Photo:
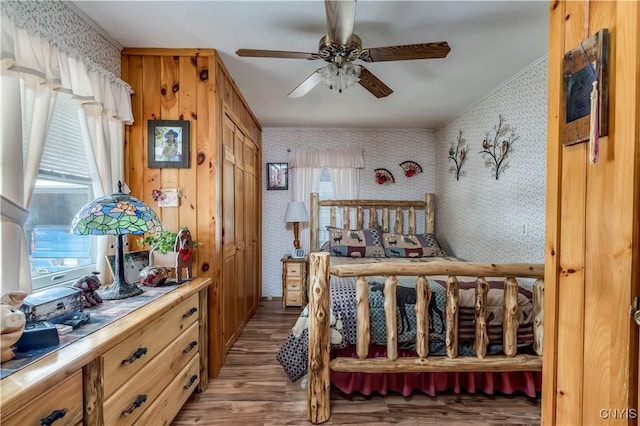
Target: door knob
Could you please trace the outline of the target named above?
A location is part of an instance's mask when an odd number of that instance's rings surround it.
[[[636,323],[636,324],[640,326],[640,310],[636,310],[633,315],[634,319]]]

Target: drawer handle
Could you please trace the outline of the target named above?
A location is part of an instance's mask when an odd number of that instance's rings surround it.
[[[147,396],[145,394],[141,394],[136,397],[136,398],[131,407],[126,410],[121,411],[122,416],[127,416],[131,414],[136,409],[142,405],[147,400]]]
[[[187,348],[183,350],[183,353],[186,354],[190,352],[190,351],[197,346],[197,342],[196,341],[192,341],[187,347]]]
[[[189,381],[189,383],[184,386],[183,385],[183,389],[188,389],[194,384],[198,377],[197,375],[192,375]]]
[[[56,410],[52,411],[50,415],[41,419],[40,421],[40,425],[43,426],[49,426],[53,424],[56,420],[63,418],[66,414],[68,410],[65,408],[66,409]]]
[[[196,313],[198,309],[195,307],[193,307],[187,311],[183,316],[183,318],[187,318],[191,316],[195,313]]]
[[[135,352],[129,359],[126,359],[122,360],[121,364],[123,365],[127,365],[132,363],[143,356],[147,353],[147,348],[145,347],[139,347]]]

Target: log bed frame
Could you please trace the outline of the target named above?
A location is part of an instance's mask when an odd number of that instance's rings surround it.
[[[482,371],[493,372],[520,371],[542,371],[544,265],[519,263],[505,264],[474,262],[437,261],[426,263],[415,263],[388,261],[372,264],[331,266],[329,253],[318,253],[318,245],[320,206],[330,207],[331,226],[336,226],[336,209],[342,209],[342,229],[349,229],[349,209],[355,209],[356,229],[363,229],[365,211],[369,211],[369,229],[378,226],[388,233],[390,224],[389,211],[395,211],[394,233],[416,233],[416,211],[424,210],[425,233],[434,233],[434,194],[426,194],[424,201],[369,200],[331,200],[319,201],[317,193],[311,193],[311,239],[308,336],[308,420],[316,425],[330,419],[330,371],[375,373]],[[356,351],[359,358],[341,357],[330,360],[330,279],[331,275],[341,277],[356,277],[357,338]],[[417,357],[398,357],[397,340],[397,312],[396,289],[398,276],[416,276],[416,303],[415,308],[417,323],[416,346]],[[368,358],[370,335],[367,276],[385,276],[384,295],[387,341],[387,358]],[[431,293],[426,276],[446,275],[445,341],[447,356],[429,357],[429,320],[428,309]],[[459,289],[458,276],[475,277],[475,336],[474,349],[478,356],[458,356],[458,299]],[[486,300],[489,287],[485,277],[504,277],[503,355],[487,355],[488,337],[485,318]],[[516,277],[536,279],[533,288],[533,317],[534,349],[537,355],[517,354],[517,332],[518,284]],[[382,210],[382,224],[378,224],[378,210]],[[408,225],[404,226],[404,212],[408,212]]]

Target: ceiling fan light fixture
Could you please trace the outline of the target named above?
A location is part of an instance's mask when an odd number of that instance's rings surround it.
[[[348,62],[341,64],[337,64],[332,62],[319,71],[321,75],[323,83],[329,86],[331,90],[336,89],[339,93],[356,84],[360,79],[361,67],[350,62]]]

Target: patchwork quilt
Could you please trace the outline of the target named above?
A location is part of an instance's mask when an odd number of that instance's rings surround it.
[[[331,297],[331,309],[330,324],[332,349],[341,349],[356,343],[355,278],[343,278],[332,276],[330,293]],[[308,332],[307,326],[309,311],[308,305],[303,311],[276,356],[290,380],[295,382],[307,374]],[[416,325],[416,318],[414,309],[416,297],[415,288],[415,277],[398,277],[397,298],[398,349],[415,349]],[[428,279],[432,295],[430,306],[429,356],[446,355],[445,338],[445,304],[446,294],[444,281]],[[475,355],[473,344],[475,331],[474,282],[466,282],[460,281],[459,308],[459,355]],[[489,341],[488,353],[493,354],[502,352],[502,310],[503,298],[502,281],[489,281],[490,289],[487,298],[487,318]],[[386,329],[383,292],[384,277],[369,277],[370,336],[372,344],[386,346]],[[531,292],[520,285],[518,300],[518,346],[522,348],[533,344]]]

